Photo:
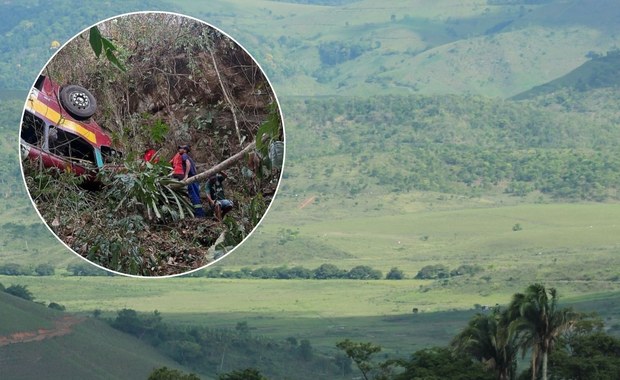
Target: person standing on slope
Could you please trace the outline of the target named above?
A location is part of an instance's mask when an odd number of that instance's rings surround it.
[[[173,169],[173,177],[182,181],[193,176],[197,175],[195,163],[189,154],[191,150],[189,143],[178,147],[178,151],[170,162],[172,163]],[[193,206],[194,216],[200,218],[206,217],[202,204],[200,196],[200,188],[198,182],[193,182],[187,186],[188,195]]]

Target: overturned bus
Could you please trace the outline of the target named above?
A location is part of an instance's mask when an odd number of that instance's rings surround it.
[[[20,142],[22,153],[22,159],[28,159],[39,162],[44,167],[55,167],[62,170],[70,171],[78,175],[87,174],[94,174],[107,163],[111,161],[120,154],[111,147],[111,138],[92,118],[97,106],[95,97],[85,88],[75,85],[59,86],[46,76],[40,75],[27,98],[21,127]]]

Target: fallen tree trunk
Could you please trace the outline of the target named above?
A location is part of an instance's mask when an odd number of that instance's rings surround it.
[[[200,180],[206,179],[213,175],[230,167],[238,161],[242,159],[246,153],[250,152],[251,150],[255,148],[255,143],[254,141],[242,150],[234,155],[216,165],[211,168],[185,180],[181,182],[187,185]]]

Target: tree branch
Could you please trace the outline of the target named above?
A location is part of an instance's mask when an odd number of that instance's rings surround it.
[[[233,119],[240,146],[243,143],[239,127],[235,110],[236,106],[232,101],[229,96],[226,88],[221,77],[215,57],[211,48],[210,45],[207,45],[207,50],[209,51],[215,71],[219,81],[223,94],[225,98],[228,103]]]
[[[205,171],[187,179],[181,182],[187,185],[197,181],[205,179],[213,175],[230,167],[235,163],[244,157],[246,153],[255,148],[255,142],[253,142],[244,148],[244,149],[220,163]]]

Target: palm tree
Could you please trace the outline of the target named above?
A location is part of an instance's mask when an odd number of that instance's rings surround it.
[[[456,336],[452,342],[452,346],[459,352],[467,354],[473,357],[484,364],[489,370],[493,370],[496,374],[498,380],[509,380],[515,378],[516,366],[516,357],[518,352],[517,337],[509,328],[510,323],[507,312],[502,312],[499,307],[494,309],[490,314],[478,314],[471,319],[468,325],[461,333]]]
[[[528,287],[524,294],[518,293],[514,295],[508,309],[508,317],[512,320],[510,328],[518,337],[523,356],[527,350],[531,349],[532,380],[537,380],[539,366],[541,368],[542,380],[547,380],[547,369],[548,355],[553,349],[556,342],[563,332],[567,331],[576,322],[576,316],[570,308],[559,309],[557,303],[557,292],[553,287],[548,290],[541,284],[533,284]]]

